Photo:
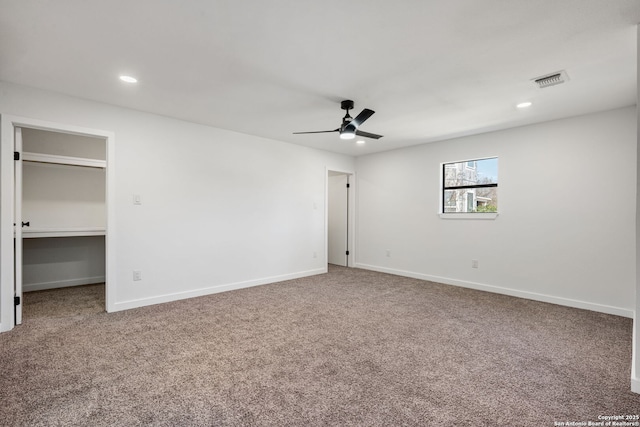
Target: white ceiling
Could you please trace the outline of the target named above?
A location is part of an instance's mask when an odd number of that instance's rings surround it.
[[[259,136],[352,155],[358,155],[636,104],[636,26],[640,21],[640,0],[249,0],[0,0],[0,80],[31,86]],[[338,103],[345,98],[355,100],[354,116],[365,107],[377,111],[360,129],[385,136],[379,140],[368,140],[364,146],[339,139],[337,134],[291,135],[295,131],[337,129],[344,113]],[[571,80],[561,85],[539,90],[530,79],[564,69]],[[135,86],[118,81],[119,74],[131,74],[140,80]],[[519,111],[514,104],[529,99],[534,105]]]

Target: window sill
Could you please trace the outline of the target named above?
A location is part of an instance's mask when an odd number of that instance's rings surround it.
[[[457,219],[478,220],[492,220],[497,219],[498,213],[440,213],[439,215],[441,219]]]

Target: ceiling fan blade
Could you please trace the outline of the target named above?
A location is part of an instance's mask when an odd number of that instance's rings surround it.
[[[324,133],[328,133],[339,132],[340,129],[339,128],[334,130],[318,131],[300,132],[293,132],[293,134],[307,134]]]
[[[384,136],[357,130],[355,132],[356,135],[369,138],[375,139],[379,139],[383,137]]]
[[[356,128],[360,126],[360,125],[375,113],[375,111],[368,109],[365,108],[362,112],[357,115],[349,124],[355,126]]]

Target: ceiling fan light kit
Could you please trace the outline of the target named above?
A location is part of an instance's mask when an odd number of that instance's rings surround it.
[[[344,130],[340,132],[340,139],[348,140],[350,139],[354,139],[355,137],[355,131],[351,129],[344,129]]]
[[[302,132],[294,132],[294,134],[332,133],[334,132],[338,132],[341,139],[347,140],[354,139],[355,135],[374,139],[378,139],[383,136],[358,130],[360,125],[375,113],[374,111],[366,108],[353,119],[349,114],[349,110],[353,109],[355,103],[351,100],[343,100],[341,103],[341,109],[345,110],[346,113],[342,120],[342,125],[338,128],[333,130]]]

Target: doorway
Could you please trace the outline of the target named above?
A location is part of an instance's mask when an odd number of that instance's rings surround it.
[[[22,270],[22,292],[42,291],[69,287],[105,283],[105,255],[106,203],[105,199],[106,181],[106,144],[103,138],[26,128],[16,128],[17,135],[22,141],[21,158],[16,161],[22,163],[21,190],[16,179],[16,207],[21,204],[21,217],[22,245],[22,265],[16,264],[16,271]],[[23,295],[23,309],[34,298]],[[53,299],[55,292],[48,292],[49,299]]]
[[[0,244],[2,248],[10,247],[12,251],[2,251],[0,261],[2,268],[0,319],[0,331],[9,330],[22,322],[23,306],[23,291],[38,291],[104,282],[103,308],[109,312],[114,303],[108,279],[113,257],[112,223],[113,211],[111,202],[113,174],[107,166],[113,161],[113,133],[3,115],[2,122],[1,172],[3,180]]]
[[[349,267],[354,265],[354,228],[353,224],[354,202],[353,173],[331,170],[327,170],[327,260],[328,264]]]

